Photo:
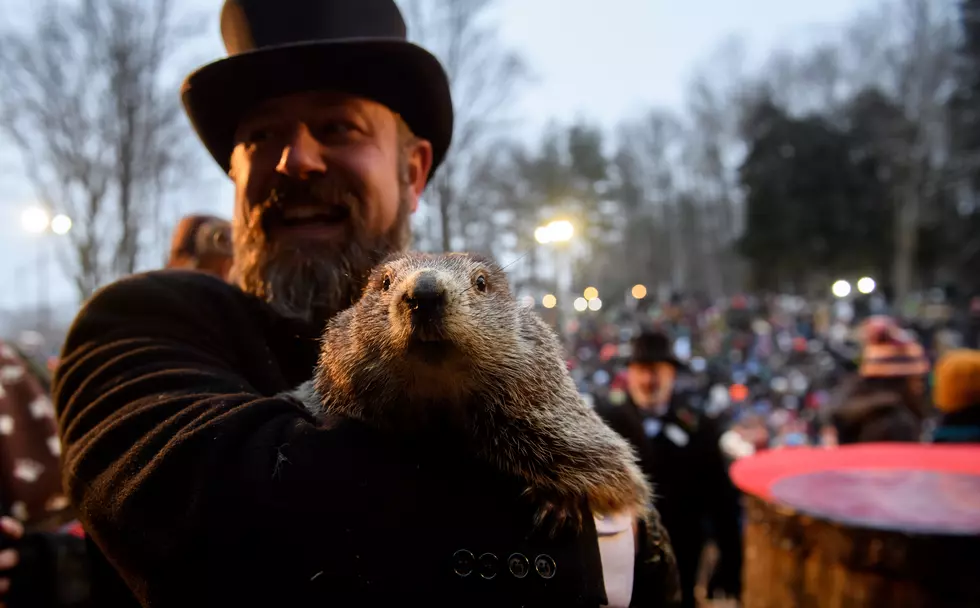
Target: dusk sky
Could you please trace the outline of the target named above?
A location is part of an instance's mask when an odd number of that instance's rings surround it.
[[[681,110],[688,80],[696,66],[708,58],[728,36],[736,35],[744,40],[755,61],[775,47],[805,44],[830,32],[859,11],[878,4],[873,0],[830,0],[789,2],[777,0],[502,0],[498,20],[504,43],[521,52],[538,79],[516,99],[514,114],[522,117],[521,133],[531,141],[549,120],[568,120],[581,116],[611,127],[618,121],[656,105]],[[37,290],[34,276],[38,249],[34,236],[25,234],[20,227],[20,212],[32,203],[33,193],[5,142],[0,139],[0,281],[9,287],[0,295],[0,309],[34,305]],[[194,205],[185,211],[207,210],[229,217],[232,203],[232,189],[216,166],[203,172],[207,181]],[[217,58],[223,53],[217,25],[218,0],[198,1],[191,5],[204,9],[214,6],[212,34],[201,56]],[[57,266],[51,267],[51,299],[58,304],[73,302],[74,292]],[[0,8],[8,7],[23,0],[0,0]]]

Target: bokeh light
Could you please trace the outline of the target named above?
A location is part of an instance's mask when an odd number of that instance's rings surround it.
[[[48,228],[50,221],[47,211],[40,207],[31,207],[24,210],[21,216],[21,221],[23,229],[28,232],[38,234],[43,232]]]

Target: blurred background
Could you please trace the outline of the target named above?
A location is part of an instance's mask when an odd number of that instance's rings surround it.
[[[402,0],[411,37],[437,53],[451,76],[457,115],[452,155],[430,186],[414,222],[417,249],[489,251],[507,266],[517,294],[563,331],[585,393],[611,385],[615,369],[600,369],[639,324],[669,325],[685,358],[729,357],[733,341],[746,365],[757,336],[771,336],[773,352],[792,352],[794,338],[847,341],[849,328],[871,313],[888,313],[916,332],[934,358],[946,344],[975,346],[980,248],[978,95],[980,46],[972,35],[980,2],[943,0],[825,0],[821,2],[610,0],[598,6],[586,0]],[[54,0],[31,5],[3,0],[0,45],[0,312],[0,336],[41,359],[56,355],[68,323],[93,290],[125,274],[162,266],[177,218],[197,211],[229,217],[234,200],[230,182],[204,153],[179,106],[179,83],[192,68],[223,55],[216,21],[220,3],[183,0]]]
[[[648,300],[662,302],[679,293],[709,304],[737,294],[781,294],[833,300],[833,284],[844,279],[858,296],[857,281],[867,276],[892,310],[913,318],[928,303],[947,304],[965,315],[977,286],[980,237],[977,203],[977,45],[970,40],[972,3],[947,0],[830,0],[790,3],[773,0],[609,0],[598,5],[588,0],[403,0],[411,37],[437,52],[452,77],[458,116],[452,155],[427,192],[415,225],[420,250],[489,250],[507,264],[519,294],[570,318],[632,304],[636,284]],[[232,185],[204,153],[178,105],[179,84],[189,69],[223,55],[216,21],[220,3],[186,0],[70,0],[32,3],[4,0],[0,7],[0,220],[0,336],[19,337],[53,354],[78,305],[99,286],[127,273],[161,266],[175,221],[186,212],[231,215]],[[555,221],[570,223],[565,240],[541,239],[541,228]],[[602,305],[575,309],[587,286],[597,288]]]

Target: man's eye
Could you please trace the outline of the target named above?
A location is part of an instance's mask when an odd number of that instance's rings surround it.
[[[262,143],[268,140],[270,136],[269,130],[264,128],[251,130],[247,133],[244,139],[247,144],[255,144]]]
[[[319,139],[342,137],[349,135],[357,130],[356,126],[349,122],[345,121],[330,121],[332,122],[323,123],[317,126],[316,130],[316,134]]]

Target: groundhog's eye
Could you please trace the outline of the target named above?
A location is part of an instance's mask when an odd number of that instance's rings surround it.
[[[486,292],[487,288],[487,282],[485,276],[479,275],[476,279],[475,284],[478,291],[482,292]]]
[[[391,280],[390,276],[386,274],[383,278],[382,283],[382,287],[383,291],[387,291],[390,289],[391,285]]]

